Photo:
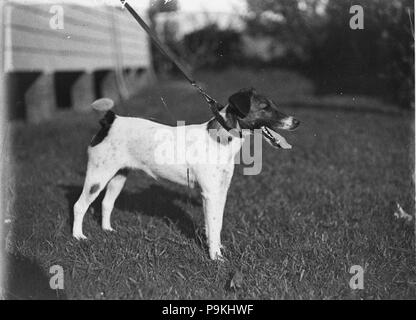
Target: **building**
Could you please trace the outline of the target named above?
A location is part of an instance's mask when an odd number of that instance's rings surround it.
[[[118,2],[106,0],[85,1],[73,0],[11,0],[2,2],[2,62],[6,85],[6,103],[10,119],[23,118],[31,122],[38,122],[50,118],[55,111],[61,108],[73,108],[81,111],[88,110],[91,102],[97,98],[105,96],[115,99],[126,96],[147,79],[143,76],[151,69],[151,60],[149,44],[147,36],[130,15]],[[138,7],[135,2],[135,9],[142,14],[146,13],[146,6]]]

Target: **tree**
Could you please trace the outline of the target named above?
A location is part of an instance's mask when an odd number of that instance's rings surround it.
[[[178,0],[165,1],[167,0],[150,0],[150,6],[148,12],[150,23],[150,27],[152,31],[156,34],[156,15],[162,12],[174,12],[178,10]],[[154,70],[165,73],[172,70],[173,66],[172,62],[166,59],[166,58],[152,42],[151,44],[151,50],[152,54],[153,66]],[[177,44],[173,41],[171,39],[170,35],[176,31],[174,30],[167,30],[170,32],[166,35],[165,33],[165,43],[169,49],[175,53],[177,53]]]
[[[264,34],[286,44],[289,48],[298,46],[302,48],[305,57],[296,57],[295,53],[289,50],[289,54],[294,55],[296,63],[304,68],[311,68],[314,72],[319,71],[319,75],[337,73],[341,75],[340,79],[346,79],[345,74],[356,80],[355,90],[362,90],[363,86],[373,85],[372,81],[364,81],[368,75],[377,82],[384,82],[384,88],[391,88],[394,99],[404,105],[409,106],[414,99],[414,80],[413,76],[414,68],[414,43],[412,18],[414,10],[413,0],[373,0],[359,1],[364,10],[364,30],[352,30],[349,25],[350,13],[350,8],[354,3],[348,0],[247,0],[250,13],[248,20],[249,31],[255,34]],[[280,19],[270,19],[273,15]]]

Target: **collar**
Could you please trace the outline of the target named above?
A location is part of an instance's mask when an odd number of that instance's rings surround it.
[[[222,144],[227,144],[233,140],[233,138],[237,138],[242,139],[242,132],[236,116],[228,112],[227,111],[228,105],[226,105],[218,114],[207,123],[207,130],[210,136],[218,142]]]

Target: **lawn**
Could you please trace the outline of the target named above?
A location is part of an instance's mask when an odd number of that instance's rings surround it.
[[[409,213],[414,213],[414,115],[410,112],[384,112],[312,107],[289,104],[290,97],[310,94],[313,89],[309,82],[293,73],[274,70],[241,71],[234,69],[222,73],[214,72],[196,73],[197,77],[213,96],[224,102],[228,96],[242,87],[253,86],[282,104],[282,109],[303,121],[297,132],[282,133],[293,146],[292,150],[276,151],[263,143],[263,167],[260,176],[243,176],[241,165],[236,168],[226,205],[222,235],[227,261],[223,263],[210,261],[204,241],[202,207],[197,194],[169,183],[158,183],[139,171],[131,176],[116,203],[111,220],[116,233],[104,233],[100,227],[100,200],[96,201],[84,219],[84,232],[90,240],[79,243],[71,237],[72,207],[81,191],[86,165],[86,148],[99,127],[95,114],[62,113],[53,120],[39,125],[13,124],[11,135],[11,169],[7,187],[8,207],[6,229],[10,231],[6,239],[9,284],[5,293],[8,298],[129,299],[384,299],[416,298],[415,225],[393,217],[397,202]],[[198,95],[183,81],[164,81],[160,86],[144,90],[125,104],[117,107],[120,114],[140,115],[171,123],[174,117],[192,123],[207,120],[210,115],[207,107]],[[63,266],[65,290],[56,292],[49,290],[49,268],[53,265]],[[349,269],[353,265],[360,265],[365,269],[363,290],[351,290]],[[167,112],[161,96],[171,114]]]

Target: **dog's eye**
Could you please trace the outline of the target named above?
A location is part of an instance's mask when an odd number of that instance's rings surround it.
[[[267,103],[266,103],[260,103],[259,107],[261,108],[259,109],[264,109],[269,106],[268,105]]]

